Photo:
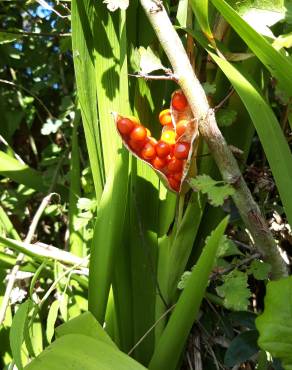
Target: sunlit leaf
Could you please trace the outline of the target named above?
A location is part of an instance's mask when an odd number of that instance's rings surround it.
[[[225,199],[229,196],[234,195],[234,190],[229,184],[218,185],[223,182],[213,180],[210,176],[206,175],[200,175],[195,178],[189,179],[189,183],[192,188],[201,192],[208,195],[208,199],[213,206],[218,206],[223,204]]]
[[[249,302],[249,298],[251,297],[251,293],[248,288],[247,279],[247,274],[236,270],[223,277],[224,284],[216,288],[217,292],[224,300],[224,304],[226,308],[238,311],[247,310]]]

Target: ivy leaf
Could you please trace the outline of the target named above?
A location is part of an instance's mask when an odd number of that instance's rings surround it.
[[[231,240],[225,235],[224,234],[221,240],[217,253],[217,258],[221,258],[236,255],[243,255],[241,251],[238,248],[235,243]]]
[[[257,280],[264,280],[268,279],[268,276],[271,270],[271,265],[267,263],[263,262],[259,260],[253,260],[247,272],[248,274],[252,274]]]
[[[186,284],[189,279],[190,276],[192,272],[190,271],[185,271],[182,275],[180,281],[178,283],[177,287],[179,290],[183,290],[185,288]]]
[[[196,191],[196,190],[208,195],[208,198],[212,206],[218,206],[223,205],[225,199],[229,196],[234,194],[234,190],[229,184],[220,185],[218,184],[222,184],[222,181],[213,180],[210,176],[206,175],[200,175],[195,178],[190,179],[189,182],[190,186]]]
[[[208,82],[206,82],[202,84],[202,86],[207,96],[208,95],[214,95],[216,91],[216,84],[212,84]]]
[[[146,50],[144,47],[140,47],[138,50],[140,57],[140,64],[139,62],[140,68],[140,73],[142,74],[146,74],[146,75],[154,71],[159,70],[166,70],[166,69],[162,64],[159,58],[149,46],[148,46]]]
[[[224,299],[224,305],[227,309],[231,309],[237,311],[246,311],[249,303],[248,299],[251,297],[251,293],[248,288],[247,279],[247,274],[240,271],[235,270],[230,273],[224,276],[224,284],[216,288],[217,294]]]
[[[227,127],[234,123],[237,117],[237,112],[234,110],[227,108],[222,108],[224,109],[220,109],[216,114],[216,119],[218,123],[219,126]]]

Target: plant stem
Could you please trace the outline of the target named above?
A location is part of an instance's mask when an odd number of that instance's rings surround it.
[[[288,272],[266,223],[243,178],[237,163],[224,138],[218,127],[215,117],[214,111],[210,108],[206,95],[201,84],[197,78],[190,63],[183,45],[170,20],[163,6],[151,0],[140,0],[142,6],[171,64],[174,73],[178,78],[178,83],[187,98],[193,113],[198,122],[200,134],[207,143],[211,152],[224,180],[234,186],[235,190],[233,199],[245,224],[253,238],[256,247],[263,257],[265,261],[271,264],[272,268],[272,279],[276,279],[287,276]]]

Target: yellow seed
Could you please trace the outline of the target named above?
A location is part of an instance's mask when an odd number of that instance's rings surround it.
[[[175,139],[176,135],[175,131],[171,130],[166,130],[162,133],[161,138],[161,140],[167,143],[173,145],[171,144],[175,144]]]

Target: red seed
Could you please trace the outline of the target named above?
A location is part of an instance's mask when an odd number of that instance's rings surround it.
[[[147,132],[146,128],[141,125],[137,125],[132,131],[130,135],[130,138],[134,141],[143,141],[145,140],[147,136]]]
[[[175,180],[181,182],[182,176],[182,172],[176,172],[178,173],[174,173],[172,176]]]
[[[130,139],[128,143],[127,143],[132,150],[137,154],[139,154],[142,149],[145,145],[146,144],[146,140],[142,141],[138,141],[131,139]]]
[[[179,159],[176,158],[172,158],[169,162],[167,167],[168,171],[172,173],[179,172],[182,170],[183,165],[183,161]]]
[[[157,155],[161,158],[164,158],[168,156],[171,152],[171,145],[161,140],[159,140],[155,148],[156,150]]]
[[[186,120],[182,120],[178,122],[176,126],[176,133],[178,138],[182,136],[185,132],[188,124],[188,121]]]
[[[183,111],[188,106],[188,102],[185,96],[182,92],[177,92],[173,95],[172,100],[172,106],[175,110],[179,111]]]
[[[175,143],[174,152],[174,156],[178,159],[185,159],[189,156],[188,155],[190,148],[190,144],[185,142],[180,142],[176,144]]]
[[[157,157],[154,158],[151,163],[152,163],[153,167],[159,170],[163,169],[166,166],[167,162],[165,158],[161,158],[157,156]]]
[[[147,143],[143,148],[141,152],[141,157],[146,160],[148,161],[154,159],[156,155],[155,149],[153,145],[151,143]]]
[[[170,177],[172,176],[168,177],[168,181],[171,188],[176,191],[178,192],[180,189],[180,182],[176,180],[172,177]]]
[[[126,135],[130,134],[132,130],[133,130],[135,125],[134,122],[127,118],[120,118],[117,123],[117,127],[119,131],[122,135]]]

